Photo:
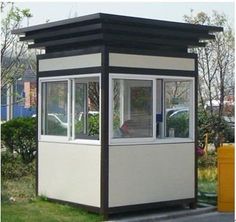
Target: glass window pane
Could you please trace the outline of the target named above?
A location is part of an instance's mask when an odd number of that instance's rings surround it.
[[[166,137],[171,137],[188,138],[189,136],[189,126],[190,98],[190,94],[191,86],[189,81],[170,81],[165,83],[165,101],[166,129],[165,131]]]
[[[75,120],[75,138],[78,139],[99,139],[99,81],[98,77],[94,78],[89,78],[77,79],[75,82]]]
[[[67,120],[68,112],[68,105],[67,107],[68,101],[67,95],[68,91],[68,86],[67,81],[61,81],[59,82],[47,82],[42,84],[42,134],[44,135],[48,135],[67,136],[68,124]]]
[[[153,90],[152,81],[148,80],[128,80],[114,79],[113,82],[113,138],[136,138],[153,137],[153,97],[152,92]]]

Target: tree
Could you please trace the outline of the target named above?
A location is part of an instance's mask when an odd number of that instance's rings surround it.
[[[227,114],[224,111],[225,105],[225,101],[227,96],[234,95],[234,36],[232,28],[229,23],[225,14],[221,14],[215,11],[213,11],[212,17],[203,12],[198,13],[195,15],[193,15],[193,9],[190,16],[185,15],[184,20],[189,23],[207,25],[211,25],[220,26],[224,28],[224,32],[215,33],[215,40],[209,40],[205,48],[200,48],[192,49],[192,53],[193,52],[198,54],[198,60],[199,80],[198,91],[199,101],[201,108],[205,113],[206,117],[211,120],[209,131],[211,131],[212,135],[215,139],[216,147],[220,142],[221,135],[224,130],[222,128],[223,123],[222,116]],[[218,106],[215,106],[214,101],[218,102]],[[209,106],[205,105],[209,102]],[[233,116],[233,112],[231,115]]]
[[[26,43],[19,42],[18,36],[10,34],[12,30],[20,28],[22,23],[24,19],[29,19],[32,15],[29,9],[20,9],[13,4],[15,3],[7,3],[1,2],[1,14],[7,9],[6,15],[2,18],[1,23],[1,66],[2,70],[1,75],[1,89],[2,89],[12,84],[23,75],[25,70],[28,63],[27,56],[28,58],[27,51],[27,47]]]
[[[26,71],[34,73],[36,77],[36,50],[32,51],[27,50],[27,43],[20,42],[18,36],[11,34],[11,30],[21,28],[23,22],[27,19],[27,23],[29,26],[29,20],[32,15],[29,9],[21,9],[15,6],[14,3],[9,3],[1,2],[1,11],[2,15],[1,26],[1,92],[2,98],[6,98],[7,116],[8,121],[13,117],[13,104],[21,102],[25,99],[20,95],[13,89],[17,84],[17,80],[19,80],[25,75]]]

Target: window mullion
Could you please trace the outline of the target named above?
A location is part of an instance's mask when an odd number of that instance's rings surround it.
[[[67,121],[68,125],[67,130],[67,137],[69,141],[71,137],[71,114],[70,116],[71,112],[71,82],[69,78],[67,81]]]
[[[42,87],[43,91],[43,100],[44,98],[43,105],[42,119],[43,123],[43,135],[47,134],[46,133],[46,117],[47,109],[46,111],[47,103],[47,98],[46,94],[47,84],[46,82],[41,84],[44,86]]]
[[[162,133],[162,137],[165,138],[166,136],[166,99],[165,101],[166,95],[165,90],[166,86],[166,82],[167,81],[163,80],[163,88],[162,92],[163,98],[163,112],[162,110],[163,114],[163,122]]]
[[[38,99],[37,104],[38,102],[37,106],[38,104],[38,112],[36,117],[38,121],[38,140],[42,139],[41,138],[42,130],[42,110],[43,106],[42,101],[42,84],[39,80],[38,87]]]
[[[114,104],[113,95],[113,80],[112,76],[109,76],[109,144],[111,143],[113,136],[113,102]],[[100,106],[104,105],[105,104],[101,104]]]
[[[70,127],[72,131],[71,137],[73,141],[75,138],[75,81],[73,78],[71,82],[72,84],[72,91],[71,89],[72,94],[71,98],[72,98],[71,104],[72,106],[71,117],[71,121],[72,127]]]
[[[195,124],[194,120],[195,112],[194,113],[195,109],[195,93],[194,95],[195,89],[195,84],[194,80],[190,82],[190,100],[189,98],[190,102],[189,115],[189,136],[191,139],[195,139],[194,136],[194,130]]]
[[[156,95],[156,79],[151,80],[153,81],[153,105],[152,103],[153,107],[153,138],[155,141],[156,137],[156,126],[157,128],[156,119],[156,115],[157,111],[156,110],[156,98],[157,100]]]
[[[84,101],[84,134],[88,135],[88,85],[90,84],[86,83],[83,85],[85,86],[84,91],[84,99],[83,97]]]

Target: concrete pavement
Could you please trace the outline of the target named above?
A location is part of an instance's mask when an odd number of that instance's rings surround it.
[[[161,221],[166,222],[233,222],[234,220],[234,214],[232,213],[220,213],[216,211],[216,207],[211,206],[207,205],[209,206],[202,207],[195,209],[192,210],[188,208],[172,208],[153,211],[141,212],[132,213],[120,215],[114,215],[114,216],[110,218],[109,222],[157,222]]]
[[[199,215],[191,216],[190,216],[179,218],[177,218],[169,220],[163,220],[166,222],[233,222],[234,220],[234,214],[232,213],[226,213],[213,212],[209,213]]]

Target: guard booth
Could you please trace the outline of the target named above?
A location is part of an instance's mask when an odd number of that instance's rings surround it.
[[[104,215],[126,211],[153,208],[160,206],[178,204],[186,204],[193,208],[196,204],[197,188],[197,177],[196,173],[197,165],[195,151],[196,144],[197,84],[198,75],[196,54],[188,52],[189,48],[196,47],[204,47],[206,43],[202,40],[215,39],[212,33],[222,31],[221,27],[205,26],[113,15],[99,13],[15,30],[11,33],[20,35],[20,41],[28,41],[28,47],[45,49],[45,53],[37,56],[38,109],[37,113],[38,125],[37,194],[45,196],[49,199],[77,204],[91,211],[100,213]]]

